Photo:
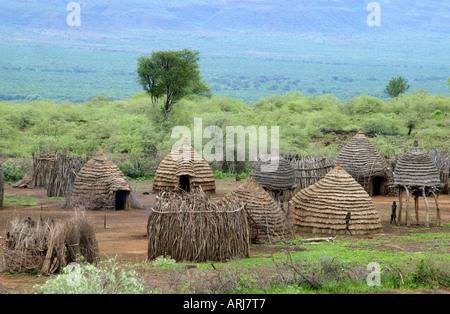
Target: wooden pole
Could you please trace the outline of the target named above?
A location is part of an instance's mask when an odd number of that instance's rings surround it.
[[[406,192],[406,221],[407,227],[410,227],[410,212],[409,203],[410,193],[409,188],[405,186]]]
[[[414,196],[415,208],[416,224],[419,225],[419,196],[417,195]]]
[[[397,223],[399,227],[401,225],[401,221],[402,205],[402,188],[400,187],[398,188],[399,192],[399,201],[398,218]]]
[[[429,227],[429,204],[426,196],[425,187],[424,187],[422,191],[423,192],[423,196],[426,207],[426,224],[425,222],[426,227]]]
[[[437,226],[442,227],[442,222],[441,218],[440,211],[438,203],[438,199],[437,196],[433,190],[431,190],[431,192],[433,195],[435,200],[437,216],[436,218],[437,220]]]

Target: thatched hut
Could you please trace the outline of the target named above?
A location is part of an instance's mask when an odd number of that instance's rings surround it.
[[[280,156],[263,156],[253,163],[250,176],[272,196],[274,200],[283,202],[288,200],[293,196],[293,192],[295,188],[295,172],[289,161]]]
[[[4,192],[4,187],[5,179],[4,174],[2,170],[2,166],[0,162],[0,210],[3,206]]]
[[[55,221],[52,219],[43,220],[40,216],[37,220],[30,217],[20,220],[16,218],[11,222],[11,226],[6,235],[6,240],[3,257],[0,269],[2,272],[17,273],[38,273],[42,275],[47,275],[58,273],[71,262],[81,263],[82,262],[93,263],[97,262],[99,253],[93,223],[81,212],[76,212],[74,216],[67,220],[61,221]]]
[[[293,237],[293,230],[287,218],[287,214],[282,211],[280,207],[264,189],[251,177],[248,181],[242,184],[236,189],[219,200],[217,204],[240,204],[244,206],[249,216],[249,224],[251,228],[251,234],[252,242],[257,243],[272,243],[289,240]]]
[[[158,192],[163,191],[178,191],[182,190],[186,192],[192,191],[200,187],[206,193],[214,193],[216,188],[214,174],[208,163],[194,150],[186,139],[183,144],[177,150],[172,152],[163,159],[159,165],[155,174],[153,185],[153,190]]]
[[[415,194],[415,207],[417,224],[419,223],[418,210],[418,200],[419,196],[423,196],[426,207],[426,226],[429,227],[429,206],[427,196],[432,195],[435,199],[437,214],[437,225],[441,226],[442,224],[438,202],[437,195],[442,185],[439,172],[435,164],[430,157],[430,155],[421,150],[418,145],[417,139],[412,148],[400,157],[396,165],[394,173],[394,181],[391,186],[399,189],[399,202],[398,223],[400,224],[401,220],[402,202],[402,189],[406,190],[406,223],[409,228],[410,222],[409,200],[411,193]]]
[[[249,257],[249,231],[247,215],[242,205],[234,204],[223,204],[219,205],[211,202],[203,191],[199,190],[188,193],[161,192],[149,217],[147,227],[147,233],[149,242],[148,249],[148,259],[152,260],[159,256],[169,256],[177,261],[194,261],[198,262],[213,261],[226,261],[232,258],[242,258]]]
[[[361,130],[352,138],[340,152],[334,162],[340,162],[341,166],[365,189],[370,196],[386,195],[389,179],[388,167],[386,161],[382,158],[377,150]]]
[[[308,187],[300,191],[291,199],[290,204],[294,209],[295,227],[297,231],[302,232],[329,234],[367,234],[381,232],[382,228],[380,218],[368,193],[338,164],[335,168],[328,173],[323,179]],[[346,218],[349,218],[347,225]]]
[[[72,190],[67,198],[65,208],[73,209],[81,207],[87,210],[127,210],[133,207],[131,196],[132,190],[123,172],[112,162],[106,157],[101,149],[93,158],[88,161],[78,173],[74,182]]]

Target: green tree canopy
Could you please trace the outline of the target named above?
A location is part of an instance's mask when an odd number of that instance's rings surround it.
[[[150,57],[146,56],[142,56],[138,58],[137,74],[138,74],[138,81],[143,88],[151,97],[153,106],[155,110],[155,118],[158,123],[158,100],[165,95],[165,102],[163,107],[164,117],[164,121],[167,121],[169,114],[173,108],[174,104],[186,96],[191,94],[204,95],[210,96],[210,89],[203,80],[199,68],[199,52],[186,49],[178,51],[161,51],[153,52]]]
[[[385,88],[383,92],[387,94],[392,98],[394,98],[403,93],[407,91],[410,87],[407,80],[400,76],[401,77],[393,77]]]

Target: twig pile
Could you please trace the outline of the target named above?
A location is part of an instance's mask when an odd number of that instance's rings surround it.
[[[178,261],[195,261],[199,262],[210,261],[225,261],[235,257],[249,257],[249,229],[246,211],[240,204],[226,204],[218,205],[210,201],[200,188],[199,190],[189,193],[161,192],[148,220],[147,228],[149,241],[148,252],[148,259],[152,260],[159,256],[169,256]]]
[[[37,221],[29,217],[25,220],[20,221],[16,219],[11,222],[11,228],[6,237],[6,243],[4,251],[4,255],[1,267],[3,272],[16,273],[31,273],[36,272],[42,275],[47,275],[60,272],[62,268],[73,262],[83,262],[96,263],[98,255],[98,246],[93,225],[85,216],[82,212],[76,212],[72,218],[64,222],[56,222],[52,220],[43,220],[41,216]]]

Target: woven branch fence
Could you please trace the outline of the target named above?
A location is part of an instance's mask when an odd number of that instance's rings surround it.
[[[236,204],[224,204],[219,206],[209,200],[203,190],[199,189],[189,193],[161,192],[148,219],[147,230],[149,242],[148,251],[148,259],[152,260],[159,256],[169,256],[177,261],[194,261],[198,262],[213,261],[225,261],[235,258],[242,258],[249,257],[249,229],[246,211],[243,206]]]
[[[290,162],[295,172],[295,180],[296,188],[294,194],[303,189],[315,183],[325,177],[330,170],[334,168],[334,163],[325,157],[315,156],[284,155],[283,157]]]
[[[72,218],[61,222],[56,222],[52,219],[43,220],[42,217],[35,219],[29,218],[22,220],[16,219],[11,222],[11,229],[7,232],[4,253],[1,268],[2,272],[17,273],[38,273],[42,275],[48,275],[61,272],[62,268],[66,267],[69,263],[74,262],[80,263],[84,261],[90,263],[96,263],[99,252],[93,224],[85,216],[83,212],[77,213]]]
[[[63,197],[67,196],[70,192],[74,183],[76,177],[78,173],[86,163],[88,160],[88,158],[75,157],[71,157],[64,153],[63,154],[57,155],[54,161],[48,178],[47,189],[47,197]]]

